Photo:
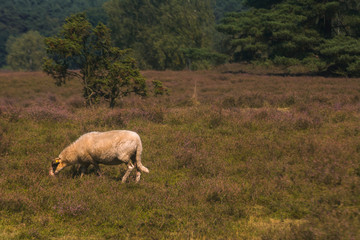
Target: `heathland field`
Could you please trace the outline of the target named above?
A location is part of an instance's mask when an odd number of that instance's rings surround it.
[[[360,239],[360,78],[290,77],[237,73],[223,67],[217,70],[192,72],[188,71],[143,71],[151,87],[151,80],[160,80],[169,90],[169,95],[157,97],[151,96],[144,98],[133,96],[124,99],[112,110],[105,103],[94,107],[85,107],[81,94],[81,85],[75,80],[62,87],[56,87],[53,80],[42,73],[0,72],[0,239]],[[139,184],[134,184],[134,172],[126,185],[120,182],[126,166],[101,166],[103,177],[98,177],[90,166],[89,173],[80,179],[75,168],[65,169],[56,179],[48,176],[51,160],[80,135],[92,131],[106,131],[114,129],[126,129],[138,132],[142,139],[144,148],[142,162],[151,172],[143,174]]]

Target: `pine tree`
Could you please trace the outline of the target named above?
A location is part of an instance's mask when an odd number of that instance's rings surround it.
[[[360,46],[356,44],[360,36],[359,26],[360,20],[360,5],[353,0],[345,1],[339,1],[329,0],[325,1],[313,0],[302,0],[266,1],[248,0],[247,5],[255,7],[243,12],[230,14],[217,26],[218,31],[228,34],[231,38],[229,49],[233,61],[259,61],[270,60],[277,64],[287,65],[298,64],[305,64],[317,71],[339,74],[359,75],[358,52]]]
[[[56,80],[56,84],[60,86],[70,79],[77,78],[81,80],[83,87],[83,95],[88,105],[96,103],[101,99],[109,100],[109,106],[114,107],[117,99],[127,95],[132,92],[142,96],[146,95],[146,89],[145,80],[141,75],[136,65],[135,60],[130,57],[128,50],[121,50],[117,47],[113,47],[110,34],[110,29],[100,22],[94,29],[83,13],[80,13],[67,18],[58,36],[46,38],[46,42],[48,57],[45,62],[43,67],[44,71],[50,75]],[[79,72],[71,69],[71,67],[80,69]]]

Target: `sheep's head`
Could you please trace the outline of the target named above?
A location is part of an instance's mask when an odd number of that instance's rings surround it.
[[[61,159],[60,158],[56,158],[52,161],[51,166],[50,173],[48,173],[52,176],[55,176],[55,172],[58,166],[61,162]]]

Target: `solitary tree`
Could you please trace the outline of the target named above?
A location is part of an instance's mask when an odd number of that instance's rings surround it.
[[[141,75],[137,67],[134,59],[129,56],[129,50],[123,50],[112,46],[111,40],[110,31],[104,24],[100,23],[95,27],[90,24],[84,13],[79,13],[67,18],[58,36],[46,38],[45,42],[48,56],[45,60],[43,70],[54,78],[58,86],[64,85],[68,79],[77,78],[81,80],[83,87],[83,95],[88,105],[96,103],[101,99],[109,101],[110,107],[114,107],[117,99],[127,95],[132,92],[144,96],[146,95],[146,89],[145,80]]]
[[[14,70],[26,70],[33,71],[41,69],[42,61],[45,55],[45,47],[43,42],[43,38],[38,32],[34,31],[30,31],[17,37],[10,36],[7,42],[6,47],[8,53],[7,58],[7,64]]]

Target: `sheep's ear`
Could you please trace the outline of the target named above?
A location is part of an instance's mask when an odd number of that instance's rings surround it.
[[[60,163],[60,158],[55,158],[54,161],[56,163]]]

